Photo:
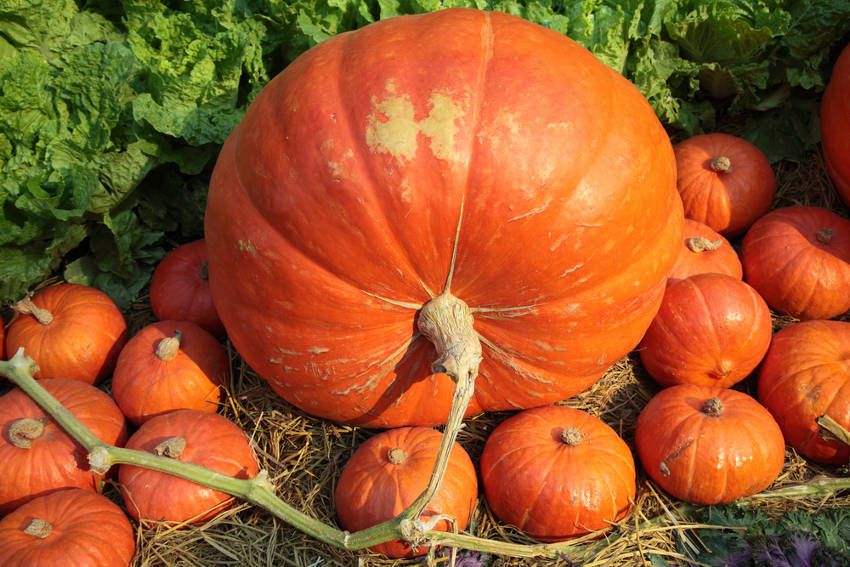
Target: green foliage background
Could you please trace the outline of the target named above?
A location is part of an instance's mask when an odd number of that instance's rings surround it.
[[[157,262],[177,243],[201,237],[208,175],[219,148],[258,91],[300,53],[328,37],[387,17],[463,6],[511,13],[571,36],[637,85],[665,125],[686,135],[713,130],[718,110],[742,118],[744,136],[757,144],[772,160],[800,158],[818,142],[817,103],[835,58],[850,38],[850,0],[642,0],[122,0],[4,0],[0,5],[0,303],[14,301],[47,276],[56,275],[103,289],[122,307],[128,307],[148,281]]]

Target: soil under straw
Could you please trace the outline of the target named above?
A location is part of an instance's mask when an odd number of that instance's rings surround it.
[[[232,365],[231,380],[221,413],[241,426],[252,437],[262,468],[267,470],[282,499],[313,516],[335,526],[333,488],[342,468],[354,449],[374,431],[335,424],[312,418],[284,403],[229,347]],[[390,560],[368,552],[347,552],[325,545],[282,523],[261,509],[239,504],[204,526],[173,529],[144,526],[137,530],[136,566],[304,566],[368,566],[425,565],[425,560]],[[586,553],[569,557],[576,565],[595,566],[650,565],[645,558],[651,553],[663,556],[671,565],[682,565],[679,545],[700,546],[691,521],[680,512],[680,504],[652,484],[638,466],[638,487],[635,510],[607,538],[588,544]],[[615,429],[634,449],[633,431],[637,415],[658,388],[644,372],[634,351],[617,363],[595,387],[563,403],[598,416]],[[783,162],[775,166],[780,187],[773,206],[810,205],[826,207],[849,219],[850,215],[824,172],[820,154],[813,154],[803,163]],[[476,463],[489,432],[511,413],[503,412],[476,416],[467,420],[457,439]],[[496,521],[481,499],[468,531],[480,537],[532,543],[525,535]],[[785,500],[759,500],[757,504],[776,516],[792,509],[816,510],[822,507],[850,507],[850,494],[845,491],[827,499]],[[835,475],[846,472],[809,464],[789,448],[783,472],[771,488],[796,483],[820,474]],[[132,333],[154,320],[145,296],[127,313]],[[490,566],[571,565],[568,560],[530,560],[490,557]],[[774,316],[776,329],[792,324],[792,318]],[[754,395],[753,377],[736,387]],[[116,486],[108,486],[105,493],[120,503]],[[448,558],[439,558],[437,565],[450,565]]]

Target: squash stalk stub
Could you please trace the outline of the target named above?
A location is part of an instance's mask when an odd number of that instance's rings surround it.
[[[158,344],[155,353],[157,358],[163,361],[169,361],[174,359],[177,355],[180,348],[182,337],[182,333],[179,329],[174,331],[174,336],[161,339]]]
[[[31,315],[42,325],[46,326],[52,323],[54,319],[53,315],[48,309],[39,308],[32,300],[32,295],[31,293],[13,305],[13,309],[17,314],[26,315]]]
[[[576,446],[580,444],[583,438],[581,433],[578,428],[574,427],[570,427],[563,430],[560,435],[560,439],[565,445],[572,446]]]
[[[715,158],[711,161],[710,166],[713,171],[720,173],[732,173],[732,166],[731,161],[728,157],[724,156],[719,157]]]
[[[159,456],[163,456],[175,459],[179,458],[185,450],[186,446],[186,440],[182,437],[173,437],[168,439],[167,439],[159,444],[154,448],[154,453]]]
[[[396,465],[400,464],[406,461],[408,457],[405,451],[402,449],[396,447],[391,449],[388,453],[388,460],[391,464]]]
[[[47,419],[40,420],[29,418],[21,418],[12,423],[9,429],[9,439],[11,444],[18,448],[22,448],[27,449],[31,447],[32,442],[43,435]]]
[[[823,228],[818,230],[816,234],[816,238],[820,243],[825,244],[830,244],[834,236],[834,230],[831,228]]]
[[[704,237],[691,237],[686,240],[686,246],[691,252],[698,253],[717,250],[722,244],[722,240],[719,239],[714,241],[709,240]]]
[[[722,414],[723,410],[723,404],[721,400],[715,397],[713,397],[706,400],[702,406],[700,411],[704,414],[710,417],[718,417]]]
[[[52,533],[52,525],[48,522],[41,519],[35,518],[24,528],[23,532],[28,535],[41,539],[47,538]]]

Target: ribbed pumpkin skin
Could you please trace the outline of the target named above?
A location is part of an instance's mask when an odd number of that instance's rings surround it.
[[[121,508],[102,495],[80,489],[65,489],[35,499],[23,505],[0,520],[0,564],[4,567],[33,567],[66,565],[76,567],[129,567],[135,552],[135,540],[132,526]],[[23,532],[33,519],[48,521],[53,530],[43,539]]]
[[[544,405],[584,390],[638,342],[658,306],[666,277],[677,253],[683,220],[670,141],[646,101],[633,86],[567,37],[513,16],[470,9],[449,9],[428,14],[391,18],[330,39],[302,55],[262,90],[220,153],[211,182],[205,222],[213,300],[237,351],[288,401],[310,413],[331,420],[387,427],[445,423],[455,383],[446,375],[429,372],[436,350],[416,329],[417,312],[426,301],[447,289],[473,309],[475,328],[483,340],[484,357],[469,412]]]
[[[499,519],[542,541],[558,541],[605,529],[628,513],[636,492],[634,459],[626,443],[603,421],[582,411],[562,406],[549,406],[522,411],[507,419],[494,429],[487,439],[480,461],[481,476],[490,508]],[[561,440],[562,432],[568,428],[577,429],[582,439],[573,447]]]
[[[74,487],[96,492],[102,479],[89,470],[86,450],[75,441],[30,398],[21,390],[17,388],[0,397],[0,488],[0,516],[34,498],[61,489]],[[122,447],[127,438],[126,422],[117,405],[107,394],[95,387],[80,381],[63,378],[44,378],[39,383],[99,438],[107,443]],[[42,436],[32,440],[29,449],[12,445],[10,434],[12,423],[25,418],[36,420],[46,420]]]
[[[732,276],[740,280],[743,276],[743,268],[737,253],[726,238],[701,222],[686,218],[684,223],[683,236],[681,240],[680,253],[675,264],[668,275],[668,285],[682,279],[701,273],[720,273]],[[700,242],[691,243],[692,239],[700,239],[713,245],[719,243],[716,249],[702,249]]]
[[[641,360],[648,373],[664,387],[683,382],[708,386],[730,387],[747,377],[759,364],[768,350],[772,334],[772,322],[769,307],[752,287],[740,280],[726,274],[709,273],[699,274],[672,284],[668,287],[658,313],[643,338],[638,349]]]
[[[850,129],[850,46],[846,46],[842,51],[833,68],[831,77],[822,97],[820,109],[820,126],[823,156],[826,169],[845,203],[850,204],[850,138],[847,134]]]
[[[758,398],[771,412],[781,427],[787,443],[807,458],[820,463],[840,465],[850,463],[850,447],[836,440],[826,440],[820,434],[816,419],[826,414],[850,430],[850,322],[813,320],[793,324],[779,331],[775,336],[759,373]]]
[[[353,532],[390,520],[406,509],[426,488],[433,470],[442,436],[438,431],[425,427],[402,427],[377,433],[358,447],[346,464],[336,485],[334,499],[338,517],[343,529]],[[477,476],[471,459],[461,445],[455,444],[450,454],[445,474],[439,490],[422,515],[424,519],[441,514],[455,517],[459,532],[466,528],[478,494]],[[427,547],[419,547],[415,553],[407,542],[394,540],[369,549],[391,557],[410,557],[427,553]],[[406,458],[397,464],[390,461],[390,451],[401,448],[406,454]],[[434,529],[450,531],[452,527],[444,520],[436,524]]]
[[[150,302],[154,315],[160,320],[174,320],[189,321],[197,324],[213,334],[220,335],[224,333],[223,326],[213,303],[209,288],[208,269],[208,257],[205,241],[201,239],[181,245],[167,254],[157,266],[151,279],[150,292]]]
[[[156,416],[145,422],[127,441],[126,447],[151,453],[162,442],[173,437],[183,437],[186,443],[185,449],[178,460],[206,467],[224,475],[240,478],[253,478],[260,470],[246,435],[237,425],[220,415],[199,410],[183,409]],[[191,520],[190,524],[202,524],[231,505],[232,501],[229,495],[165,473],[128,465],[120,465],[118,477],[127,510],[133,518],[172,523],[180,523]]]
[[[773,309],[803,320],[814,319],[829,319],[845,313],[850,306],[850,222],[829,210],[817,207],[792,206],[774,210],[757,221],[747,233],[742,243],[741,256],[745,281],[754,287]],[[831,232],[827,242],[824,230]]]
[[[683,202],[686,217],[703,223],[727,238],[734,238],[744,233],[751,224],[769,210],[776,192],[776,182],[775,175],[766,156],[753,144],[739,137],[722,133],[712,133],[693,136],[678,143],[674,148],[677,166],[677,186]],[[732,167],[727,171],[718,171],[712,165],[715,158],[727,157]]]
[[[136,426],[157,415],[178,409],[196,409],[211,412],[218,410],[222,395],[221,388],[227,380],[228,362],[226,354],[220,343],[208,332],[193,323],[184,321],[161,321],[146,326],[130,339],[120,353],[112,379],[112,394],[125,416]],[[174,359],[162,360],[156,354],[161,341],[175,336],[175,329],[181,333],[180,346]]]
[[[785,457],[785,443],[779,426],[767,410],[753,398],[736,390],[691,384],[679,384],[662,390],[653,397],[640,414],[635,429],[635,442],[641,464],[652,479],[675,498],[696,504],[726,504],[761,491],[770,486],[782,470]],[[719,399],[723,406],[722,415],[714,417],[705,414],[701,410],[706,401],[712,398]]]
[[[726,504],[764,490],[777,478],[783,467],[785,445],[781,430],[769,412],[753,398],[736,390],[689,384],[680,384],[662,390],[654,396],[638,416],[635,432],[635,440],[640,462],[653,480],[675,498],[700,505]],[[712,398],[720,399],[723,407],[721,416],[713,417],[700,411],[705,402]]]
[[[25,354],[35,359],[40,369],[34,377],[69,378],[93,384],[100,382],[112,371],[117,357],[127,338],[127,325],[122,313],[108,295],[92,287],[66,283],[48,287],[37,293],[31,300],[37,307],[48,310],[55,318],[47,326],[40,323],[31,315],[18,315],[7,330],[6,350],[13,354],[22,346]]]

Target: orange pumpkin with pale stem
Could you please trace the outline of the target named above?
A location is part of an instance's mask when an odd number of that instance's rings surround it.
[[[850,221],[829,210],[818,207],[791,206],[773,210],[755,223],[747,233],[742,243],[741,256],[746,282],[753,286],[773,309],[803,320],[832,318],[842,314],[850,308]]]
[[[403,427],[380,432],[360,445],[346,464],[337,483],[334,498],[337,514],[343,528],[352,532],[367,528],[393,518],[409,507],[428,485],[434,467],[442,437],[441,432],[425,427]],[[434,498],[420,517],[426,522],[434,516],[445,515],[455,518],[457,530],[462,531],[466,528],[477,498],[478,490],[477,478],[473,463],[464,449],[455,443],[452,448],[442,482]],[[410,557],[427,553],[427,548],[423,546],[414,551],[406,541],[394,540],[369,548],[390,557]],[[448,520],[438,520],[432,529],[452,530]]]
[[[672,284],[667,289],[659,311],[641,342],[638,352],[645,369],[663,387],[681,383],[691,383],[709,386],[730,387],[747,377],[760,363],[769,347],[772,334],[772,321],[769,307],[755,289],[744,282],[727,274],[708,273],[698,274]]]
[[[212,175],[205,222],[212,295],[229,337],[240,354],[282,397],[311,414],[337,421],[385,427],[441,424],[448,418],[455,381],[432,364],[439,354],[416,328],[420,310],[435,297],[449,298],[456,311],[469,307],[483,356],[468,413],[545,405],[585,390],[638,343],[659,305],[668,272],[678,253],[683,216],[675,185],[675,163],[669,139],[648,103],[634,86],[565,35],[507,14],[460,8],[388,19],[330,38],[303,54],[260,92],[222,149]]]
[[[216,338],[196,324],[184,321],[162,321],[146,326],[129,340],[118,357],[112,379],[112,394],[125,416],[134,424],[139,425],[152,417],[178,409],[196,409],[211,412],[217,412],[222,396],[222,387],[227,380],[228,362],[226,353]]]
[[[640,462],[651,478],[673,497],[692,503],[704,505],[726,504],[766,489],[779,476],[784,464],[785,442],[780,428],[767,409],[745,393],[730,389],[690,384],[679,384],[662,390],[653,397],[639,415],[635,430],[635,441]]]
[[[727,239],[703,223],[685,218],[681,251],[675,264],[668,275],[667,285],[700,273],[723,273],[739,279],[743,279],[743,268],[737,253]]]
[[[783,431],[786,441],[805,457],[819,463],[842,465],[850,462],[850,447],[819,426],[818,420],[826,415],[846,430],[850,430],[850,330],[850,322],[813,320],[793,324],[777,332],[759,372],[758,399],[770,410]]]
[[[833,68],[831,77],[823,94],[820,107],[820,128],[824,163],[827,171],[844,202],[850,205],[850,137],[847,133],[850,129],[850,44],[842,50]]]
[[[33,358],[39,367],[34,377],[69,378],[93,384],[100,382],[112,371],[117,357],[127,338],[127,325],[122,313],[108,295],[97,289],[83,285],[66,283],[48,287],[16,303],[13,307],[17,314],[7,329],[6,350],[14,354],[20,347],[24,347],[24,354]]]
[[[562,406],[550,406],[526,410],[509,418],[496,427],[487,439],[481,458],[480,470],[489,506],[499,519],[542,541],[559,541],[610,528],[611,524],[623,518],[631,509],[636,490],[634,461],[630,449],[614,430],[598,418],[579,410]]]
[[[755,145],[739,137],[722,133],[699,134],[678,143],[674,148],[677,166],[677,186],[683,202],[686,217],[703,223],[727,238],[734,238],[744,233],[751,224],[769,210],[776,192],[776,182],[775,175],[767,158]]]
[[[146,452],[205,467],[223,475],[244,479],[255,477],[260,469],[247,436],[237,425],[220,415],[199,410],[183,409],[156,416],[146,421],[127,441],[126,448]],[[233,499],[227,494],[169,474],[122,463],[119,467],[118,477],[126,507],[130,515],[137,520],[150,520],[173,524],[186,522],[193,525],[202,524],[232,505]]]
[[[17,388],[0,397],[0,498],[0,515],[5,514],[33,498],[59,490],[74,487],[93,491],[98,490],[103,481],[101,476],[90,471],[87,460],[87,451],[71,437],[21,389]],[[115,402],[100,389],[81,381],[64,378],[45,378],[40,380],[40,384],[100,439],[109,444],[120,446],[128,439],[125,419]]]
[[[123,511],[105,496],[80,489],[66,489],[36,498],[21,506],[0,520],[0,564],[4,567],[33,567],[66,565],[76,567],[129,567],[135,554],[135,539],[132,526]]]

